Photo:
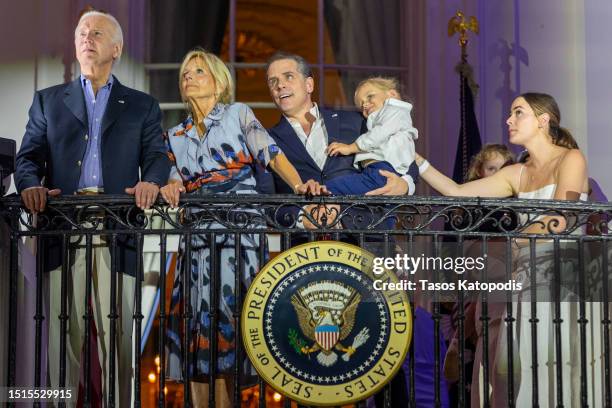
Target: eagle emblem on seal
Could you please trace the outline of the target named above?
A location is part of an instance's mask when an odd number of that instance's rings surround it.
[[[353,342],[350,346],[345,346],[341,343],[352,333],[355,323],[355,315],[362,296],[352,287],[336,281],[318,281],[311,283],[297,291],[291,298],[291,302],[297,314],[300,328],[304,335],[313,342],[310,346],[304,345],[300,350],[302,354],[309,355],[318,352],[316,359],[322,365],[328,367],[334,365],[338,359],[337,351],[344,353],[341,358],[347,362],[358,348],[369,339],[369,331],[366,326],[354,337]]]

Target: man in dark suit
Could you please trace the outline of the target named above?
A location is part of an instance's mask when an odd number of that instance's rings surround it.
[[[354,155],[344,155],[328,156],[326,152],[327,147],[331,142],[353,143],[358,136],[367,131],[364,118],[357,112],[321,109],[311,100],[314,89],[314,80],[308,63],[299,55],[280,52],[272,56],[268,62],[267,71],[267,84],[274,103],[282,113],[280,120],[269,132],[303,179],[313,179],[324,185],[330,179],[359,171],[353,165]],[[384,187],[369,192],[370,195],[402,195],[408,193],[408,182],[392,172],[380,171],[388,180]],[[274,174],[274,185],[277,193],[292,193],[292,188]],[[317,212],[313,205],[304,210],[316,216]],[[305,216],[303,220],[306,227],[313,227]],[[337,210],[332,209],[327,212],[328,217],[333,215]],[[417,175],[411,173],[415,181]]]
[[[268,131],[303,179],[313,179],[322,184],[336,177],[357,172],[353,165],[354,155],[344,155],[328,156],[326,152],[328,145],[333,142],[351,144],[363,133],[367,131],[365,121],[359,113],[324,109],[319,108],[312,100],[311,96],[314,89],[314,80],[308,63],[299,55],[278,52],[268,61],[267,72],[267,84],[274,103],[282,113],[281,120]],[[394,173],[381,170],[381,174],[387,178],[387,184],[383,187],[372,191],[367,194],[402,195],[408,193],[408,182]],[[401,369],[392,382],[392,401],[407,401],[407,394],[403,371]],[[294,191],[281,179],[274,176],[275,192],[288,194]],[[319,218],[326,211],[317,211],[316,207],[310,206],[303,210]],[[304,227],[309,228],[314,226],[303,216]],[[327,217],[332,218],[338,209],[327,211]],[[418,173],[411,173],[415,180]],[[351,216],[346,221],[351,222]],[[344,227],[350,228],[351,224]]]
[[[21,148],[17,156],[16,184],[26,207],[33,213],[45,211],[47,197],[62,194],[133,194],[138,208],[147,209],[156,201],[160,185],[167,183],[170,167],[162,137],[160,107],[155,99],[141,92],[125,87],[111,73],[113,65],[121,56],[123,44],[122,31],[116,19],[108,13],[89,11],[81,16],[75,31],[75,48],[81,74],[75,81],[36,92],[29,114],[29,119]],[[131,377],[133,373],[131,350],[135,254],[132,248],[123,248],[122,254],[118,254],[121,275],[118,280],[117,303],[120,314],[117,326],[117,349],[116,406],[130,406]],[[82,317],[85,312],[85,250],[80,246],[72,252],[69,281],[69,325],[66,366],[66,386],[78,387],[80,362],[85,329]],[[110,352],[109,320],[110,304],[110,253],[104,241],[94,241],[93,260],[92,305],[99,338],[98,342],[103,376],[104,391],[108,391],[108,367]],[[50,270],[48,277],[50,303],[49,374],[53,388],[58,386],[60,329],[58,316],[60,312],[61,250],[48,242],[46,269]]]

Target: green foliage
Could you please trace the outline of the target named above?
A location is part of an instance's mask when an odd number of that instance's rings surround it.
[[[303,354],[302,352],[302,348],[306,346],[306,342],[302,339],[300,338],[298,333],[295,329],[291,328],[290,328],[288,332],[288,335],[289,343],[299,355]]]

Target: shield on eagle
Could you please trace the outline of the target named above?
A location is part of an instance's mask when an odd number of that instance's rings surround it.
[[[315,339],[318,344],[326,351],[331,350],[336,344],[339,338],[340,332],[338,325],[320,325],[315,328]]]
[[[374,255],[360,248],[334,241],[320,241],[292,248],[268,263],[255,278],[245,299],[241,322],[243,339],[248,356],[262,378],[278,392],[305,406],[341,406],[364,400],[374,393],[379,392],[401,367],[410,343],[412,313],[406,291],[376,291],[375,280],[399,282],[393,271],[385,269],[383,275],[373,274]],[[397,327],[407,328],[402,330],[393,330]]]

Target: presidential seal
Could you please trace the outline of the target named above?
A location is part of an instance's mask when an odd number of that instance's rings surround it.
[[[269,262],[259,273],[251,285],[244,302],[241,321],[243,341],[249,357],[261,377],[276,390],[290,398],[306,405],[342,405],[362,400],[380,390],[395,374],[403,362],[409,346],[412,332],[412,317],[408,299],[404,291],[378,291],[374,289],[373,280],[397,282],[397,277],[389,270],[375,276],[372,271],[374,255],[358,247],[334,241],[321,241],[298,246],[282,253]]]

